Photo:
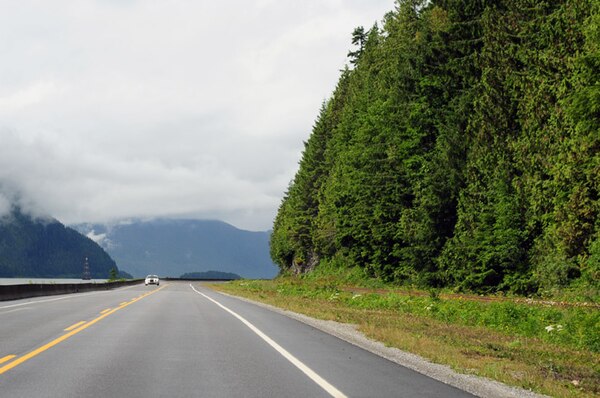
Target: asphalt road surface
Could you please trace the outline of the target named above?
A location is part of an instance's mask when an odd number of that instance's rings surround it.
[[[0,302],[0,397],[288,397],[467,397],[471,395],[391,362],[297,321],[255,305],[219,294],[196,283],[166,282],[157,287],[140,285],[108,291]]]

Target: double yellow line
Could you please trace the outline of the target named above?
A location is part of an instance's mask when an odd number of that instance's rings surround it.
[[[102,311],[100,316],[86,323],[85,321],[79,322],[66,329],[67,333],[44,345],[8,363],[0,368],[0,375],[36,356],[54,346],[55,346],[103,319],[112,314],[146,297],[159,291],[168,286],[167,284],[157,289],[151,291],[135,298],[127,302],[123,302],[117,307],[113,309],[109,309]],[[15,355],[8,355],[0,359],[0,364],[10,361],[18,356]]]

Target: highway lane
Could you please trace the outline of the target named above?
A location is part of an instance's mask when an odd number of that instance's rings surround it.
[[[112,291],[0,303],[0,362],[0,396],[5,397],[257,397],[465,397],[469,394],[414,372],[299,322],[250,303],[216,293],[196,283],[173,282],[159,287],[139,285]]]

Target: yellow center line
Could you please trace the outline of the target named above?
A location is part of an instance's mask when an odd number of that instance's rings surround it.
[[[16,355],[8,355],[2,358],[0,358],[0,364],[1,364],[10,360],[16,357]]]
[[[86,321],[81,321],[77,323],[63,330],[65,331],[69,331],[74,329],[86,323]]]
[[[55,346],[103,319],[119,310],[124,308],[141,298],[138,298],[124,304],[103,314],[83,325],[65,334],[46,344],[7,364],[0,368],[0,375],[34,357],[47,350]],[[165,285],[146,294],[141,297],[142,298],[159,291],[169,285]]]
[[[109,309],[106,309],[100,312],[100,314],[103,314],[111,310],[111,308],[107,308]]]
[[[131,302],[123,302],[118,305],[120,306],[124,306],[130,303]]]

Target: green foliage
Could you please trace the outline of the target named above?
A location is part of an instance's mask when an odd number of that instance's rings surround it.
[[[358,28],[352,34],[353,51],[349,53],[351,69],[345,68],[331,99],[324,104],[307,143],[299,169],[286,194],[275,221],[270,254],[283,272],[302,273],[334,265],[357,275],[418,286],[482,292],[506,291],[521,294],[556,295],[571,288],[596,299],[600,281],[599,260],[600,106],[600,5],[592,0],[567,0],[541,3],[533,0],[505,0],[498,2],[443,0],[398,0],[395,9],[385,16],[382,27]]]
[[[448,324],[487,328],[510,336],[540,339],[556,345],[600,353],[600,312],[597,308],[583,306],[518,302],[511,298],[485,297],[441,297],[438,291],[428,294],[423,291],[394,292],[388,289],[382,289],[376,294],[373,289],[362,289],[357,292],[335,279],[330,279],[323,273],[321,276],[301,279],[292,277],[280,278],[273,281],[249,281],[235,282],[241,289],[274,294],[281,296],[293,296],[318,300],[336,301],[352,308],[375,310],[390,310],[421,317],[432,318]]]
[[[514,303],[509,301],[488,303],[469,300],[443,299],[402,295],[390,293],[386,295],[372,294],[361,295],[347,294],[338,294],[336,299],[344,301],[348,304],[359,308],[376,309],[391,309],[406,313],[433,318],[451,324],[459,324],[467,326],[481,326],[511,335],[529,338],[538,338],[578,349],[600,352],[600,312],[594,309],[548,307]]]
[[[109,276],[108,281],[114,281],[118,279],[118,270],[115,268],[117,267],[112,267],[109,271]]]

